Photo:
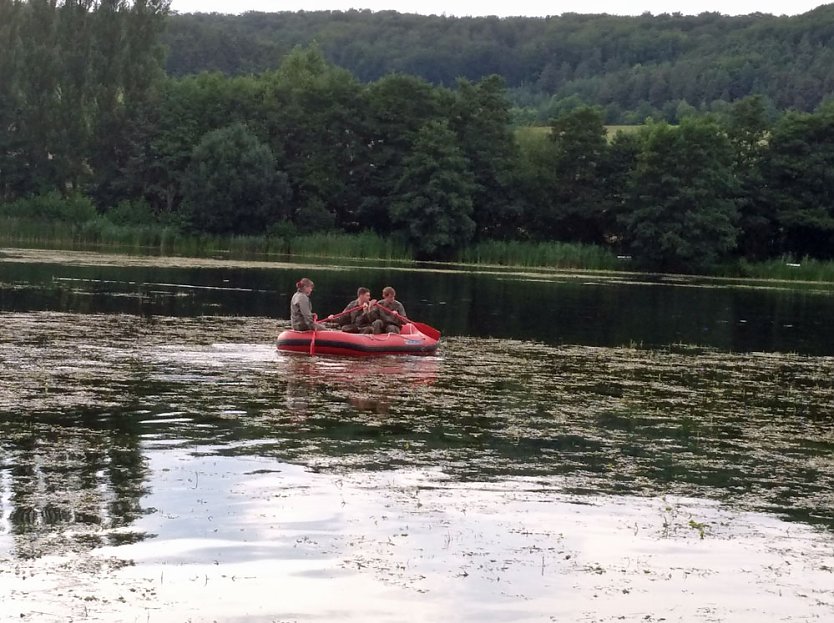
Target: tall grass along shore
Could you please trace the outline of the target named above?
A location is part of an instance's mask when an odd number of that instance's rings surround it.
[[[267,235],[259,236],[209,236],[184,233],[177,227],[159,224],[117,225],[102,216],[73,225],[63,221],[23,219],[18,217],[0,216],[0,245],[52,249],[89,250],[149,255],[194,256],[222,256],[236,259],[303,258],[316,257],[414,262],[414,256],[406,245],[393,238],[385,238],[371,232],[351,234],[333,233]],[[469,265],[607,271],[635,271],[629,258],[616,255],[613,251],[594,245],[554,242],[512,241],[483,241],[459,250],[451,262]],[[802,258],[783,257],[755,263],[741,259],[718,267],[712,276],[720,277],[791,281],[834,282],[834,262]]]

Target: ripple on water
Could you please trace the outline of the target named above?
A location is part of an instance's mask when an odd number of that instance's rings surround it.
[[[7,339],[0,343],[0,585],[24,613],[39,600],[79,616],[96,595],[95,617],[105,620],[131,606],[159,615],[163,603],[175,619],[198,604],[214,615],[294,613],[335,619],[337,613],[374,602],[381,618],[392,616],[395,601],[412,604],[415,620],[428,620],[456,607],[461,620],[646,617],[671,620],[761,620],[762,615],[818,617],[831,607],[832,529],[834,527],[834,359],[789,354],[738,354],[680,347],[657,350],[555,346],[495,339],[446,338],[439,356],[349,360],[278,355],[264,336],[274,335],[274,322],[252,318],[152,318],[121,315],[2,314]],[[329,578],[334,617],[327,616],[314,578]],[[278,597],[258,600],[253,595],[272,595],[275,585],[287,587]]]
[[[451,611],[459,621],[483,621],[560,619],[712,621],[807,620],[825,616],[833,607],[830,533],[757,513],[741,512],[714,501],[669,495],[658,497],[565,494],[559,478],[504,478],[487,482],[459,481],[440,469],[333,473],[317,473],[267,458],[220,456],[207,446],[194,453],[185,448],[153,451],[146,455],[155,486],[144,498],[152,510],[135,521],[130,532],[113,531],[114,538],[81,555],[60,555],[17,563],[17,574],[0,573],[0,583],[14,599],[0,604],[0,613],[21,612],[62,612],[102,620],[147,611],[161,620],[259,618],[292,615],[300,619],[359,620],[367,616],[369,603],[380,620],[397,620],[408,603],[410,620],[429,621]]]

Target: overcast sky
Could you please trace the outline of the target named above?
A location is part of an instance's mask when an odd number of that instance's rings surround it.
[[[690,16],[706,11],[735,15],[759,12],[777,15],[794,15],[806,12],[826,2],[819,0],[796,0],[792,2],[772,0],[556,0],[548,2],[540,0],[520,0],[499,2],[494,0],[409,0],[172,0],[172,10],[182,13],[199,12],[239,13],[249,11],[277,12],[284,11],[348,10],[352,8],[374,10],[395,10],[402,13],[410,13],[467,16],[497,15],[501,17],[515,15],[536,16],[557,15],[568,12],[587,14],[602,13],[621,15],[637,15],[647,12],[654,14],[679,12]]]

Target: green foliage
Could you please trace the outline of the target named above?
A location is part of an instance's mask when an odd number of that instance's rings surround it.
[[[511,266],[563,268],[572,268],[590,270],[611,270],[623,268],[623,264],[611,250],[598,246],[573,243],[514,241],[483,241],[462,249],[456,256],[457,261],[464,263]]]
[[[80,4],[0,1],[0,212],[21,228],[63,222],[69,240],[144,240],[200,252],[204,249],[289,249],[293,239],[371,232],[424,258],[448,259],[475,240],[489,246],[474,252],[503,261],[559,263],[562,246],[553,243],[590,243],[604,254],[629,253],[652,269],[698,271],[736,255],[766,259],[783,253],[824,258],[834,255],[834,150],[834,104],[778,118],[776,96],[743,97],[760,72],[737,58],[710,69],[694,63],[674,72],[664,58],[716,43],[712,33],[734,34],[741,52],[746,31],[764,19],[761,15],[726,21],[718,15],[625,18],[576,16],[537,20],[471,20],[488,26],[499,56],[472,52],[467,42],[487,41],[473,30],[450,48],[447,33],[458,32],[461,20],[387,14],[379,18],[393,30],[375,41],[344,39],[345,51],[330,47],[331,14],[284,14],[283,19],[299,27],[298,37],[270,48],[268,71],[231,76],[216,72],[175,79],[162,79],[157,34],[167,11],[166,2]],[[526,46],[524,72],[532,71],[540,55],[546,67],[514,92],[524,111],[560,111],[547,128],[514,129],[506,83],[513,83],[513,53]],[[824,27],[830,10],[809,19],[768,18],[774,33],[790,23],[797,49],[812,66],[831,38]],[[251,51],[271,36],[265,29],[256,43],[243,44],[233,24],[269,24],[271,16],[233,18],[202,16],[200,24],[228,23],[231,30],[220,37]],[[398,71],[364,84],[382,65],[366,65],[355,75],[336,64],[388,52],[395,43],[403,55],[383,55]],[[652,123],[649,130],[613,133],[605,124],[619,118],[645,119],[682,120],[679,127]],[[428,52],[412,55],[416,41],[406,27],[440,23]],[[355,12],[340,22],[341,33],[373,32],[374,14]],[[298,48],[310,23],[329,25],[318,45]],[[715,84],[696,81],[701,70],[714,73]],[[601,23],[612,29],[603,42],[596,30]],[[234,64],[234,51],[225,51],[225,71]],[[806,84],[801,98],[816,100]],[[602,98],[605,108],[584,105]],[[761,83],[751,91],[768,93]]]
[[[749,262],[743,258],[737,262],[728,264],[719,268],[718,274],[727,277],[733,277],[767,279],[790,281],[825,282],[834,282],[834,261],[822,261],[807,257],[796,259],[789,255],[758,262]]]
[[[147,201],[141,199],[139,200],[122,200],[114,207],[107,212],[106,216],[109,221],[116,225],[150,225],[158,222],[155,215]]]
[[[687,119],[677,128],[659,123],[647,129],[643,147],[627,190],[625,211],[620,218],[625,226],[632,255],[642,266],[667,271],[701,271],[709,269],[728,254],[735,246],[737,231],[735,225],[737,214],[735,200],[737,189],[732,170],[733,153],[729,141],[716,124],[709,121]]]
[[[806,253],[822,258],[834,258],[834,160],[834,109],[828,107],[815,114],[794,113],[786,115],[775,126],[764,158],[763,177],[768,181],[765,199],[772,208],[773,216],[781,232],[781,251],[797,256]]]
[[[454,135],[445,122],[429,122],[419,131],[412,151],[404,163],[404,172],[397,185],[397,195],[391,206],[391,219],[394,224],[400,226],[402,234],[420,259],[444,259],[450,257],[455,249],[467,244],[474,234],[475,224],[471,217],[473,178],[465,158],[456,143]]]
[[[520,211],[513,201],[512,190],[515,163],[517,159],[517,145],[510,127],[509,107],[503,81],[499,76],[491,76],[475,84],[463,80],[459,81],[450,113],[450,128],[456,133],[461,150],[469,162],[474,176],[474,185],[472,196],[477,235],[481,238],[502,237],[512,236],[516,233]]]
[[[264,75],[262,83],[264,103],[262,110],[263,136],[278,159],[280,168],[286,172],[297,204],[317,214],[321,205],[333,215],[333,223],[348,228],[354,226],[361,195],[356,186],[366,175],[368,145],[361,85],[349,72],[329,64],[316,47],[305,49],[297,48],[285,57],[277,71]]]
[[[773,206],[764,196],[767,185],[764,180],[763,166],[771,133],[772,122],[763,97],[753,96],[736,102],[723,116],[723,126],[734,151],[735,171],[739,184],[739,196],[737,202],[740,215],[739,224],[741,228],[739,247],[744,256],[750,259],[767,257],[778,250],[777,227]]]
[[[158,35],[168,11],[167,1],[137,2],[56,2],[49,0],[31,0],[25,3],[6,0],[0,6],[0,42],[3,52],[0,62],[0,199],[9,200],[51,190],[81,192],[101,196],[113,192],[122,169],[131,156],[134,106],[151,92],[161,73],[161,60]]]
[[[284,239],[285,240],[290,240],[298,235],[298,229],[292,221],[278,221],[268,227],[265,233],[267,237]]]
[[[275,159],[270,149],[259,141],[244,125],[238,123],[206,134],[194,150],[183,184],[184,209],[193,230],[215,234],[246,233],[263,233],[273,222],[288,219],[289,187],[285,176],[276,170]]]
[[[0,216],[41,221],[55,221],[65,223],[79,224],[96,218],[97,214],[95,208],[89,199],[79,194],[72,194],[66,197],[61,196],[56,190],[29,198],[17,200],[6,204],[0,204]]]
[[[302,233],[326,232],[334,230],[335,224],[335,215],[329,211],[322,200],[317,197],[311,197],[308,202],[297,210],[294,219],[294,223],[297,230]]]
[[[369,85],[364,93],[368,137],[366,166],[355,168],[352,176],[362,183],[362,196],[356,215],[356,227],[369,228],[381,233],[390,233],[393,229],[390,218],[389,202],[399,180],[403,176],[405,159],[410,152],[421,128],[430,121],[443,119],[444,101],[449,99],[448,94],[433,87],[423,79],[399,74],[391,74]]]
[[[369,259],[410,260],[412,256],[408,248],[391,237],[384,238],[368,231],[355,234],[332,233],[301,235],[290,240],[289,251],[293,256],[310,257],[337,257]]]
[[[548,143],[527,143],[526,148],[527,161],[521,173],[529,207],[528,221],[536,238],[548,240],[575,241],[590,243],[601,243],[610,227],[606,221],[604,198],[608,153],[607,133],[599,110],[584,107],[565,114],[552,122]]]
[[[752,96],[738,101],[731,107],[724,116],[723,126],[734,150],[736,165],[741,172],[758,167],[764,152],[772,123],[764,98],[760,96]]]
[[[170,74],[179,76],[217,69],[233,75],[272,70],[276,61],[295,46],[316,42],[328,61],[346,69],[363,82],[372,82],[392,73],[410,73],[439,86],[452,86],[460,77],[473,83],[497,73],[507,82],[515,108],[540,122],[586,105],[605,106],[608,123],[643,123],[647,117],[677,123],[696,109],[703,113],[755,94],[761,94],[778,108],[811,111],[831,92],[834,61],[834,6],[824,5],[801,16],[775,16],[759,13],[735,17],[706,12],[695,16],[673,14],[629,16],[565,14],[545,19],[403,15],[392,11],[331,11],[265,14],[173,16],[165,36],[170,49],[167,66]]]
[[[177,81],[167,80],[161,83],[157,101],[146,102],[139,116],[147,122],[146,137],[142,144],[142,154],[130,162],[129,173],[133,179],[134,192],[147,198],[157,213],[169,214],[178,209],[181,202],[185,172],[190,162],[193,150],[205,134],[237,122],[246,123],[250,128],[250,119],[256,123],[263,116],[254,102],[262,98],[262,86],[248,77],[229,79],[217,73],[207,73]]]
[[[602,208],[605,218],[605,222],[608,228],[606,232],[606,243],[621,252],[626,252],[623,218],[629,209],[629,193],[638,163],[638,159],[644,148],[645,133],[640,133],[630,130],[616,133],[610,143],[608,151],[604,196],[604,202]]]
[[[17,155],[26,145],[18,122],[23,99],[23,91],[25,76],[23,65],[25,52],[22,37],[24,4],[20,2],[5,0],[0,3],[0,81],[0,201],[6,201],[21,196],[29,187],[25,164]]]
[[[186,234],[172,227],[160,225],[117,225],[102,217],[69,226],[57,221],[43,221],[10,217],[0,214],[0,242],[47,248],[107,249],[117,251],[199,256],[224,255],[233,258],[261,258],[278,255],[286,256],[375,259],[409,261],[413,258],[406,246],[391,239],[381,237],[371,232],[352,234],[331,233],[325,234],[296,235],[289,229],[279,233],[280,226],[267,236],[218,236]]]

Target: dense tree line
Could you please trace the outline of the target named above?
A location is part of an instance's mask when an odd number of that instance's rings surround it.
[[[168,9],[168,0],[137,0],[130,5],[124,0],[65,0],[59,4],[54,0],[0,0],[0,159],[0,200],[51,189],[92,192],[103,199],[114,197],[122,185],[120,170],[134,157],[132,143],[141,140],[143,129],[139,127],[142,107],[147,108],[154,93],[153,86],[163,78],[163,50],[158,40]]]
[[[769,108],[812,112],[834,89],[834,5],[824,5],[801,16],[768,15],[726,16],[711,12],[692,17],[676,14],[625,16],[568,14],[545,18],[517,18],[423,16],[384,11],[249,13],[237,16],[214,14],[172,15],[165,37],[168,73],[179,77],[207,70],[233,75],[274,70],[289,51],[299,45],[318,44],[328,61],[349,71],[362,82],[371,83],[392,72],[419,76],[434,85],[453,87],[460,77],[474,82],[496,73],[504,78],[519,119],[544,121],[557,114],[584,105],[601,106],[607,123],[640,123],[648,117],[676,122],[691,109],[702,111],[717,110],[752,94],[763,95]]]
[[[166,78],[157,41],[168,5],[144,1],[99,3],[0,0],[0,36],[9,53],[0,57],[0,216],[79,220],[97,213],[120,223],[164,223],[195,233],[283,236],[316,231],[371,232],[405,241],[418,257],[441,259],[478,240],[570,241],[600,245],[634,257],[642,266],[666,270],[698,271],[733,255],[761,259],[786,254],[832,258],[834,247],[834,104],[775,116],[762,96],[743,98],[718,113],[685,115],[678,125],[654,120],[637,131],[607,136],[602,108],[580,106],[557,115],[543,131],[513,129],[505,81],[497,75],[438,87],[417,76],[396,72],[367,83],[332,63],[315,47],[292,49],[274,70],[232,77],[218,72]]]

